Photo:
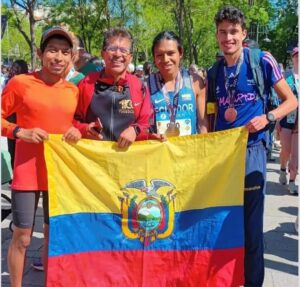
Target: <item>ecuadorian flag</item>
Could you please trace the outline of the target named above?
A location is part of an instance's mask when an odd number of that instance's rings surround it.
[[[136,142],[126,151],[117,148],[116,143],[86,140],[82,140],[74,145],[63,142],[60,135],[51,135],[49,140],[45,145],[45,154],[48,172],[50,204],[50,224],[49,257],[47,283],[47,287],[112,287],[200,287],[211,286],[218,287],[243,285],[244,234],[243,229],[243,201],[245,158],[247,139],[246,129],[239,128],[231,130],[203,135],[172,138],[165,142],[152,141]]]

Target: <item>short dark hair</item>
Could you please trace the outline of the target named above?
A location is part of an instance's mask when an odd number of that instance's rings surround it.
[[[73,43],[68,40],[70,39],[68,39],[62,35],[57,34],[52,36],[51,36],[45,40],[45,41],[41,43],[40,48],[41,52],[43,53],[45,50],[50,40],[55,39],[61,40],[65,40],[70,44],[70,48],[74,47],[73,46]]]
[[[29,73],[28,72],[28,66],[26,62],[26,61],[19,59],[21,60],[18,60],[14,61],[9,71],[8,78],[9,79],[10,79],[16,75],[23,74]]]
[[[170,31],[162,31],[155,37],[152,43],[152,54],[154,57],[154,51],[156,46],[163,40],[172,40],[176,42],[177,44],[178,51],[182,54],[183,52],[183,47],[180,38],[174,32]]]
[[[104,33],[104,37],[102,46],[102,50],[104,50],[107,48],[109,39],[110,39],[113,37],[119,37],[128,39],[130,42],[131,47],[130,48],[131,52],[133,49],[133,43],[134,41],[132,36],[130,32],[123,28],[111,28]]]
[[[243,12],[237,8],[232,6],[224,6],[219,10],[215,16],[215,22],[217,29],[218,27],[218,26],[221,22],[226,21],[236,24],[240,24],[242,28],[242,30],[245,30],[246,28],[246,20]]]

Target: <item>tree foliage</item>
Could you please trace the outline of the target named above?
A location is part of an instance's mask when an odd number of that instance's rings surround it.
[[[152,56],[151,48],[153,37],[163,30],[171,30],[180,35],[184,48],[184,65],[195,63],[202,67],[207,67],[213,63],[218,48],[215,36],[216,29],[214,22],[214,15],[222,5],[233,5],[245,12],[248,24],[249,36],[258,40],[261,47],[271,51],[282,63],[287,61],[287,50],[290,44],[290,40],[294,41],[297,37],[297,7],[297,0],[279,0],[275,1],[265,0],[255,1],[239,0],[110,0],[48,0],[42,2],[49,13],[37,27],[64,24],[69,26],[70,30],[82,38],[88,51],[94,55],[98,55],[103,39],[103,32],[110,27],[125,27],[131,31],[135,39],[134,60],[136,64],[151,60]],[[270,37],[272,42],[268,43],[263,41],[266,36]],[[22,26],[24,30],[28,31],[28,25],[23,22]],[[37,0],[25,0],[20,2],[37,2]],[[13,23],[17,28],[17,21]]]
[[[9,61],[13,61],[17,59],[23,59],[27,62],[35,65],[35,58],[32,58],[32,52],[35,48],[32,44],[32,39],[30,36],[30,24],[25,10],[19,9],[15,9],[15,12],[7,6],[2,4],[2,14],[7,15],[8,19],[7,27],[2,39],[1,43],[2,55],[2,59]],[[34,30],[35,38],[40,39],[42,29],[38,22]],[[17,23],[19,20],[22,31],[20,33],[20,28]],[[36,53],[33,54],[36,55]]]

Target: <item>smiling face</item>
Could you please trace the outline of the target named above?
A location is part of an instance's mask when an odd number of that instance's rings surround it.
[[[115,78],[119,78],[120,76],[124,75],[126,71],[128,66],[132,59],[131,48],[131,42],[128,38],[120,37],[112,37],[107,40],[107,44],[104,50],[102,50],[101,55],[105,63],[105,73]]]
[[[243,41],[246,37],[247,33],[245,29],[242,29],[242,28],[241,24],[237,23],[233,23],[225,20],[219,23],[217,29],[216,37],[219,45],[220,50],[224,53],[225,56],[233,56],[239,54],[242,49],[242,45]]]
[[[173,40],[164,39],[159,42],[158,42],[154,48],[154,62],[156,66],[159,70],[163,78],[169,78],[170,76],[175,77],[177,76],[180,66],[180,62],[182,57],[182,53],[183,52],[179,51],[177,41]]]
[[[54,38],[49,40],[43,52],[39,52],[39,56],[41,60],[43,65],[42,70],[45,76],[54,77],[58,77],[58,78],[63,76],[66,69],[69,65],[72,59],[72,49],[68,41],[64,39],[58,39]]]

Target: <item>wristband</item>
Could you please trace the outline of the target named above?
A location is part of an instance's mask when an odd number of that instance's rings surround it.
[[[141,132],[141,130],[139,126],[135,126],[135,124],[133,127],[135,131],[137,137]]]
[[[18,138],[17,135],[17,134],[21,129],[22,131],[22,128],[18,126],[16,126],[13,131],[13,136],[16,140]]]

